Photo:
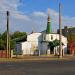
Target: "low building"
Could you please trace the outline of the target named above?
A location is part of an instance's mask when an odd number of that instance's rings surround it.
[[[62,34],[63,36],[68,37],[72,35],[75,35],[75,27],[71,27],[65,26],[62,30]],[[57,31],[58,35],[59,33],[59,28]]]
[[[75,41],[68,43],[68,52],[71,54],[75,54]]]

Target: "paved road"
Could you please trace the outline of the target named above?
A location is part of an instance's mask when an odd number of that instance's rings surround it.
[[[59,61],[51,60],[53,61],[50,60],[48,61],[24,61],[20,62],[22,61],[18,62],[8,62],[0,63],[0,75],[75,75],[75,60],[71,61],[73,60],[66,61],[62,60],[64,61],[59,60],[61,61],[57,60]]]

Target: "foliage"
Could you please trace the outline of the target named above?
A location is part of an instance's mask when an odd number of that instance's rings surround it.
[[[56,39],[52,42],[54,43],[54,47],[59,46],[59,40]]]
[[[6,32],[2,33],[4,34],[0,34],[0,51],[2,48],[2,50],[6,49]]]
[[[23,32],[18,31],[14,32],[14,34],[10,37],[13,39],[18,38],[24,36],[26,36],[26,32]]]
[[[54,49],[54,42],[52,41],[50,41],[48,45],[48,46],[52,52]]]
[[[68,42],[75,41],[75,34],[70,33],[72,34],[68,35]]]
[[[60,45],[59,40],[55,39],[54,41],[50,41],[48,45],[51,50],[54,50],[54,46],[55,47]],[[62,42],[62,47],[64,45]]]
[[[10,35],[10,48],[13,49],[14,49],[16,41],[17,40],[21,40],[25,41],[26,40],[26,36],[27,36],[26,32],[23,32],[17,31],[11,34]],[[5,31],[4,33],[0,34],[0,50],[2,50],[6,49],[7,43],[7,32]],[[16,40],[16,38],[17,38],[17,39]]]
[[[5,48],[4,43],[4,42],[1,38],[0,40],[0,49],[4,50],[3,49]]]

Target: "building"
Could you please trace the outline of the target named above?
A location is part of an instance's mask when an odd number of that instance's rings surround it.
[[[73,54],[75,54],[75,27],[71,27],[65,26],[62,30],[62,35],[66,37],[67,37],[67,42],[68,40],[67,47],[68,53]],[[56,32],[59,33],[59,30]]]
[[[71,27],[65,26],[62,30],[62,35],[66,36],[65,37],[69,36],[73,34],[75,35],[75,27]],[[59,33],[59,29],[58,28],[57,33]]]
[[[68,52],[71,54],[75,54],[75,41],[68,43]]]
[[[45,30],[41,32],[36,33],[32,32],[31,34],[27,35],[27,41],[17,43],[16,46],[16,50],[17,54],[28,55],[41,55],[46,54],[44,55],[48,54],[46,55],[55,54],[59,54],[59,45],[55,46],[53,45],[53,41],[58,40],[59,40],[59,34],[55,33],[52,33],[51,22],[50,18],[50,14],[49,12],[47,22],[47,26],[46,30]],[[67,38],[62,35],[62,44],[63,42],[62,48],[65,54],[66,52],[67,54]]]

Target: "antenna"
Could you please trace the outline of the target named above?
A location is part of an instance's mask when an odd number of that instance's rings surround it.
[[[34,33],[34,27],[32,25],[32,32],[30,33]]]
[[[50,8],[48,8],[48,17],[50,14]]]
[[[36,28],[34,23],[33,22],[31,29],[32,27],[32,32],[30,33],[32,33],[36,32]]]

